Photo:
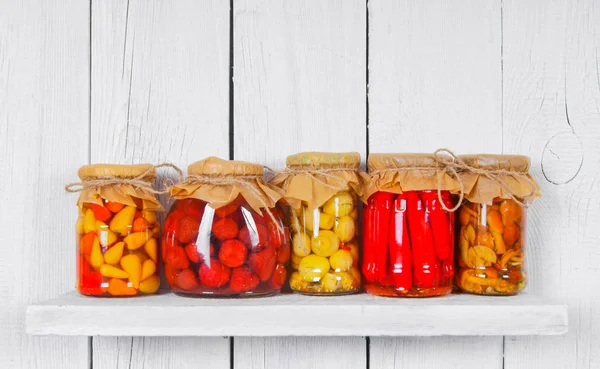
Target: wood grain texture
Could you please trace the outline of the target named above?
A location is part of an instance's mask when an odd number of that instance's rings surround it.
[[[526,338],[506,337],[505,369],[596,368],[600,368],[600,342],[597,335],[600,330],[600,252],[598,248],[600,229],[597,222],[600,206],[600,183],[597,179],[600,171],[600,53],[600,4],[596,1],[531,1],[527,2],[504,0],[504,151],[528,154],[532,160],[532,171],[542,188],[543,196],[530,207],[528,223],[528,260],[530,283],[529,290],[547,295],[562,296],[569,302],[570,322],[569,334],[559,338]]]
[[[227,2],[217,0],[200,2],[190,0],[176,1],[113,0],[92,2],[91,162],[137,163],[170,161],[184,168],[188,164],[209,155],[228,155],[228,143],[229,7]],[[137,339],[93,338],[94,368],[149,367],[163,368],[161,363],[168,362],[179,368],[197,367],[198,362],[210,363],[211,368],[229,368],[229,342],[220,338],[204,339],[161,339],[141,338]],[[156,360],[143,362],[134,358],[140,358],[144,348],[155,347]],[[130,352],[129,358],[115,357],[115,347],[121,352]]]
[[[0,127],[0,223],[3,227],[0,239],[0,368],[80,368],[88,365],[88,339],[84,337],[60,338],[32,337],[25,334],[25,307],[30,303],[55,297],[74,288],[75,263],[74,226],[77,214],[75,205],[76,198],[66,193],[62,186],[74,176],[81,161],[87,160],[87,139],[88,129],[89,3],[71,0],[54,3],[32,0],[16,2],[1,0],[0,5]]]
[[[499,0],[465,0],[448,2],[442,0],[422,2],[415,1],[369,0],[369,152],[432,152],[439,147],[447,147],[459,153],[474,153],[479,152],[502,153],[501,9]],[[415,340],[411,338],[373,339],[370,346],[371,354],[370,368],[452,368],[469,367],[502,368],[503,341],[502,337],[448,338]],[[483,349],[485,354],[471,354],[476,349]],[[437,353],[428,358],[425,353]],[[471,353],[466,361],[464,353]]]
[[[286,155],[301,151],[359,151],[364,157],[366,148],[365,130],[366,26],[366,2],[357,0],[293,1],[258,0],[242,1],[234,0],[234,155],[236,159],[255,161],[277,168],[283,168]],[[349,338],[319,338],[293,339],[235,338],[234,343],[234,364],[236,368],[303,368],[307,367],[350,368],[364,368],[366,364],[366,341],[359,337]]]
[[[566,305],[548,298],[525,294],[505,298],[465,295],[455,295],[437,299],[390,299],[361,294],[347,296],[313,297],[290,293],[263,299],[190,299],[165,292],[161,294],[123,300],[109,299],[102,300],[81,296],[74,292],[29,308],[27,312],[27,329],[29,333],[40,334],[110,336],[234,336],[257,337],[282,336],[410,336],[521,335],[537,334],[542,335],[565,334],[567,325],[567,312]]]

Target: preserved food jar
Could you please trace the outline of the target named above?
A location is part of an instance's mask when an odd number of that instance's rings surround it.
[[[454,274],[454,215],[451,211],[452,205],[451,193],[459,190],[460,186],[456,180],[441,170],[435,155],[417,154],[371,154],[368,161],[371,178],[365,192],[367,203],[363,212],[363,259],[362,270],[365,281],[365,288],[367,292],[374,295],[396,297],[422,297],[446,295],[452,291]]]
[[[78,173],[82,183],[68,185],[67,190],[71,192],[80,192],[78,203],[79,215],[76,226],[77,236],[77,289],[82,295],[103,296],[128,296],[154,293],[159,289],[160,281],[158,275],[158,240],[160,231],[156,211],[163,211],[152,187],[152,182],[156,175],[155,167],[151,165],[125,165],[97,164],[81,167]]]
[[[292,234],[292,273],[290,277],[290,286],[293,291],[311,295],[336,295],[353,293],[360,290],[361,284],[359,261],[359,229],[358,225],[359,203],[358,193],[362,193],[363,173],[359,172],[360,157],[359,153],[331,153],[309,152],[289,156],[286,161],[287,169],[272,179],[271,183],[281,186],[285,191],[285,199],[293,209],[290,213],[290,223]]]
[[[457,162],[460,166],[459,175],[464,185],[465,199],[458,212],[459,230],[457,237],[458,271],[456,278],[456,285],[465,292],[487,295],[516,295],[525,288],[527,278],[525,268],[526,224],[526,204],[539,195],[539,188],[529,173],[529,159],[524,156],[500,155],[465,155],[457,157]]]
[[[281,190],[264,182],[263,177],[264,170],[261,165],[237,161],[230,161],[210,157],[192,164],[188,168],[188,177],[184,182],[171,188],[171,195],[175,200],[163,225],[162,254],[166,279],[172,290],[179,294],[201,296],[249,296],[273,294],[280,291],[286,280],[290,249],[289,237],[283,223],[283,212],[276,204],[281,197]]]

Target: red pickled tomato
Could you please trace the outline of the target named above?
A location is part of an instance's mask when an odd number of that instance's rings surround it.
[[[210,266],[206,263],[202,264],[199,269],[200,283],[204,286],[214,288],[220,287],[224,285],[228,282],[230,278],[231,270],[227,267],[221,264],[218,259],[210,258]]]
[[[177,209],[170,212],[165,220],[163,228],[163,234],[176,234],[179,227],[179,222],[185,215],[182,210]]]
[[[185,248],[187,255],[191,262],[195,263],[199,263],[204,261],[204,255],[199,252],[198,251],[196,243],[189,243]],[[214,247],[212,243],[210,245],[210,254],[212,255],[214,252]]]
[[[287,270],[285,266],[282,264],[277,264],[274,271],[270,281],[269,283],[271,287],[278,289],[281,289],[285,282],[287,274]]]
[[[189,198],[191,199],[178,200],[177,207],[182,210],[185,214],[194,218],[199,221],[201,221],[204,213],[204,209],[206,205],[205,201],[193,198]]]
[[[245,245],[241,242],[235,239],[230,239],[223,242],[220,248],[219,253],[219,259],[222,264],[228,267],[233,268],[243,265],[247,257],[248,251]]]
[[[250,248],[255,248],[263,245],[267,243],[269,239],[267,227],[262,224],[256,224],[255,227],[250,227],[246,226],[241,229],[238,236],[239,240],[240,240]]]
[[[249,265],[252,270],[257,274],[261,281],[265,281],[269,279],[275,267],[277,261],[274,248],[270,246],[257,253],[252,253],[249,258]]]
[[[180,221],[177,236],[178,241],[184,244],[196,241],[197,237],[198,237],[200,225],[200,221],[190,216],[186,216]]]
[[[166,252],[165,262],[171,266],[176,269],[185,269],[189,267],[189,261],[186,252],[183,247],[175,246]]]
[[[191,290],[197,287],[198,285],[198,281],[196,277],[196,275],[193,271],[189,269],[185,269],[185,270],[180,271],[178,275],[177,276],[177,285],[183,289],[186,290]]]
[[[177,269],[168,264],[164,264],[164,267],[165,277],[168,283],[171,287],[176,285],[177,281]]]
[[[109,209],[112,213],[116,213],[120,211],[125,205],[121,203],[117,202],[112,202],[108,201],[105,203],[105,207]]]
[[[285,242],[278,250],[277,257],[277,261],[280,263],[286,263],[289,261],[291,254],[291,247],[289,242]]]
[[[242,293],[250,291],[256,288],[260,282],[258,277],[252,273],[250,269],[246,267],[240,267],[234,269],[231,274],[231,278],[229,286],[232,291],[236,293]]]
[[[105,222],[111,218],[112,214],[109,209],[101,205],[96,204],[92,203],[93,204],[90,204],[92,210],[94,214],[95,219],[101,221],[101,222]]]
[[[239,208],[245,204],[246,204],[246,202],[243,197],[244,196],[239,195],[238,196],[235,200],[230,203],[215,210],[215,214],[219,217],[222,218],[227,217],[233,214]]]
[[[223,240],[232,239],[236,237],[239,229],[237,223],[233,220],[229,218],[222,218],[215,221],[212,226],[212,232],[214,236],[218,239],[222,241]]]

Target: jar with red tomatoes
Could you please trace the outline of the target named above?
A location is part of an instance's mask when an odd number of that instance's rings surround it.
[[[459,230],[457,237],[458,271],[455,284],[464,292],[483,295],[516,295],[526,287],[527,278],[525,268],[526,234],[526,211],[528,203],[534,198],[539,196],[539,188],[535,181],[529,174],[529,158],[525,156],[480,154],[459,156],[456,160],[461,167],[459,175],[464,185],[465,199],[458,212]]]
[[[370,154],[368,162],[370,178],[365,195],[367,202],[363,211],[363,255],[362,272],[365,279],[365,289],[369,294],[394,297],[425,297],[446,295],[452,291],[454,272],[454,214],[450,211],[453,206],[451,193],[459,190],[460,186],[456,180],[442,171],[434,155],[420,154]]]
[[[79,216],[76,226],[77,238],[77,289],[82,295],[99,296],[129,296],[154,293],[159,289],[160,283],[158,272],[158,242],[160,231],[156,211],[164,211],[152,188],[152,182],[156,176],[155,166],[149,165],[127,165],[97,164],[80,167],[79,176],[82,182],[67,186],[67,191],[80,193],[78,202]]]
[[[172,290],[179,294],[201,296],[249,296],[273,294],[280,291],[286,280],[290,249],[289,237],[283,222],[283,213],[277,204],[283,191],[263,181],[263,166],[239,161],[231,161],[210,157],[192,164],[188,168],[188,177],[184,182],[171,188],[171,196],[175,200],[163,225],[162,254],[166,279]]]

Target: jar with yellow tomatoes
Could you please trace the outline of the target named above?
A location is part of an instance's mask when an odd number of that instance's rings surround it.
[[[99,296],[129,296],[154,293],[159,289],[160,283],[158,272],[158,240],[160,231],[156,212],[163,210],[152,189],[152,182],[156,176],[155,166],[149,165],[127,165],[97,164],[81,167],[78,173],[82,183],[67,186],[67,191],[80,193],[78,202],[79,216],[76,226],[77,240],[77,289],[82,295]]]
[[[526,236],[526,206],[531,200],[539,195],[539,187],[529,174],[529,159],[524,156],[500,155],[464,155],[457,158],[461,166],[459,176],[463,182],[465,199],[458,211],[459,227],[457,237],[458,271],[455,284],[464,292],[485,295],[516,295],[526,287],[527,277],[525,266]]]
[[[299,293],[311,295],[335,295],[355,293],[361,289],[361,279],[359,261],[360,252],[358,218],[360,201],[359,196],[362,191],[363,175],[359,170],[360,158],[359,153],[333,153],[309,152],[287,156],[287,169],[270,181],[284,189],[286,201],[291,205],[290,222],[292,237],[292,272],[289,283],[292,290]]]

